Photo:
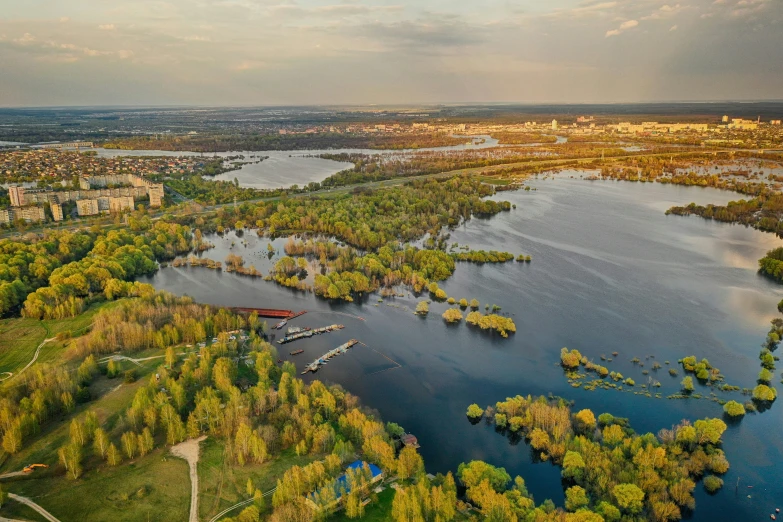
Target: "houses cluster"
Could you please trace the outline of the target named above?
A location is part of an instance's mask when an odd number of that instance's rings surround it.
[[[62,206],[73,203],[78,216],[89,216],[104,213],[120,213],[134,208],[138,200],[147,200],[150,207],[161,207],[164,195],[164,184],[155,182],[144,176],[150,174],[185,172],[193,172],[204,164],[196,157],[149,158],[143,157],[104,158],[93,155],[54,149],[10,151],[0,154],[0,180],[24,180],[24,184],[12,184],[7,187],[11,206],[0,211],[0,224],[9,224],[18,220],[33,222],[46,220],[45,205],[49,206],[53,221],[62,221],[69,211]],[[54,188],[43,189],[35,188],[34,181],[42,181]],[[78,176],[78,189],[74,185],[74,176]]]

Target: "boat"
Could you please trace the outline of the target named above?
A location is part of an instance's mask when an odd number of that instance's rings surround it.
[[[290,354],[291,355],[293,356],[298,355],[304,352],[305,351],[301,349],[299,350],[291,351]]]
[[[297,333],[291,333],[295,327],[288,328],[288,335],[277,341],[279,345],[305,338],[309,338],[313,336],[338,330],[343,329],[344,325],[334,324],[329,326],[313,329],[308,328],[302,329]]]
[[[311,330],[309,329],[311,328],[294,326],[288,328],[286,333],[288,335],[300,333]]]
[[[305,367],[302,375],[311,372],[315,373],[320,367],[328,363],[330,359],[345,353],[352,347],[360,342],[354,338],[349,341],[331,350]]]
[[[274,325],[273,328],[279,330],[283,328],[287,323],[287,320],[284,320]]]

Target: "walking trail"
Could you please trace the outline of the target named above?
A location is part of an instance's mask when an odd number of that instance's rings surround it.
[[[16,501],[24,504],[36,511],[44,518],[50,522],[60,522],[59,520],[43,508],[28,498],[17,495],[12,493],[8,493],[10,498]]]
[[[55,340],[55,337],[46,339],[39,344],[37,348],[31,361],[21,370],[16,374],[17,376],[22,373],[35,363],[39,356],[42,347],[48,342]],[[6,378],[7,379],[14,375],[13,374]]]
[[[198,481],[197,464],[199,460],[199,443],[207,438],[202,436],[196,439],[190,439],[179,444],[171,448],[171,453],[176,456],[182,458],[187,461],[189,468],[191,484],[191,498],[189,522],[198,522],[198,504],[199,496]]]

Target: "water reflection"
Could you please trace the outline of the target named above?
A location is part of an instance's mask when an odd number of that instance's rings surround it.
[[[539,503],[548,497],[563,505],[559,468],[533,460],[525,443],[512,444],[486,424],[471,425],[464,414],[469,403],[488,405],[517,394],[554,394],[576,400],[578,407],[628,417],[638,432],[655,432],[680,421],[721,415],[720,406],[710,401],[654,399],[628,393],[573,389],[557,365],[560,347],[576,348],[594,361],[617,350],[620,354],[606,366],[641,383],[647,379],[630,359],[652,355],[662,364],[692,354],[710,359],[733,385],[753,386],[759,368],[758,351],[783,290],[758,274],[753,261],[782,242],[771,235],[694,218],[667,216],[659,209],[692,201],[726,203],[733,195],[719,190],[652,184],[583,181],[565,176],[530,182],[538,191],[500,194],[517,205],[517,210],[486,220],[474,220],[452,232],[450,242],[532,255],[533,262],[488,266],[461,264],[452,278],[441,285],[449,295],[498,305],[516,321],[517,333],[505,341],[462,326],[448,329],[440,317],[447,305],[432,303],[430,316],[424,320],[372,298],[353,304],[329,303],[258,280],[200,269],[163,269],[149,280],[158,287],[192,295],[200,301],[237,306],[261,306],[311,310],[293,324],[317,326],[337,321],[346,324],[346,330],[296,343],[306,353],[293,361],[299,365],[354,337],[403,366],[384,372],[376,353],[361,347],[327,365],[315,377],[342,384],[382,414],[417,435],[429,472],[454,470],[460,462],[479,457],[523,476]],[[777,472],[783,462],[783,418],[776,403],[768,413],[750,415],[726,432],[724,448],[733,468],[724,477],[727,487],[712,498],[697,487],[695,520],[744,520],[768,516],[769,510],[783,495]],[[665,367],[653,376],[662,383],[662,396],[677,392],[682,376],[670,377]],[[262,254],[268,240],[247,236],[248,246],[235,244],[232,251]],[[732,486],[740,476],[742,486],[754,485],[752,500],[743,490],[736,497]],[[418,298],[406,296],[387,303],[413,309]],[[272,243],[279,250],[284,239]]]

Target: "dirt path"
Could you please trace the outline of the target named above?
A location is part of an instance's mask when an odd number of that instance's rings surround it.
[[[0,522],[25,522],[25,521],[17,519],[11,519],[3,517],[0,517]]]
[[[28,506],[39,513],[43,517],[50,522],[60,522],[59,520],[43,508],[28,498],[9,493],[9,497],[14,500],[18,502],[22,503]]]
[[[189,466],[191,486],[191,498],[189,522],[198,522],[198,502],[199,498],[198,481],[197,464],[199,460],[199,443],[207,438],[202,436],[196,439],[190,439],[171,448],[171,453],[176,456],[185,459]]]
[[[17,376],[22,373],[35,363],[39,356],[41,350],[44,345],[48,342],[55,340],[55,337],[46,339],[39,344],[37,348],[31,361],[23,368],[19,372],[15,374]],[[13,374],[7,378],[10,379],[13,375]],[[48,328],[47,331],[48,334]]]
[[[27,474],[23,471],[18,471],[14,472],[11,472],[3,474],[0,474],[0,479],[10,478],[13,477],[26,475]]]

